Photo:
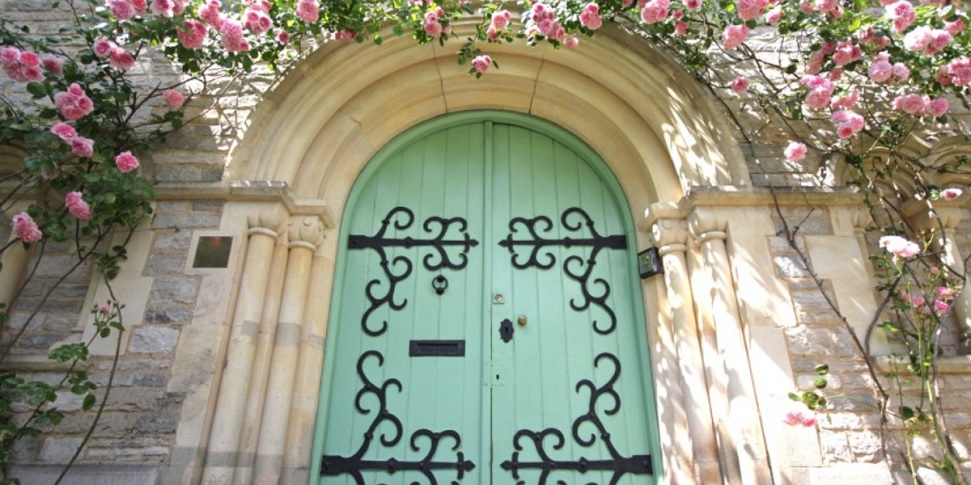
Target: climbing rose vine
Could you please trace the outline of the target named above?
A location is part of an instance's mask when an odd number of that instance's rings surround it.
[[[219,0],[51,0],[52,11],[66,20],[57,35],[40,35],[0,14],[0,59],[5,77],[0,93],[0,144],[15,146],[25,154],[22,171],[10,177],[21,185],[0,205],[19,244],[37,245],[78,235],[100,241],[114,230],[133,230],[151,210],[152,189],[141,163],[166,136],[183,125],[187,106],[203,109],[216,93],[208,88],[214,79],[265,69],[279,74],[319,42],[382,42],[385,35],[408,35],[421,44],[435,42],[455,49],[457,62],[467,65],[470,78],[494,75],[503,59],[490,48],[499,43],[550,44],[556,48],[584,49],[584,39],[607,27],[649,40],[710,89],[736,123],[745,142],[759,134],[738,121],[742,112],[765,118],[781,139],[779,158],[795,165],[834,159],[845,167],[845,183],[856,186],[873,214],[880,241],[873,246],[884,281],[879,288],[894,301],[899,314],[882,327],[908,342],[924,341],[907,354],[921,363],[937,352],[924,336],[910,341],[905,328],[937,330],[965,276],[942,265],[926,237],[904,222],[896,200],[894,177],[906,173],[915,196],[932,212],[935,202],[961,198],[961,186],[938,187],[931,173],[967,174],[962,157],[928,167],[904,152],[910,146],[933,147],[940,139],[968,134],[954,113],[967,111],[971,76],[971,37],[966,2],[889,0],[645,0],[497,2],[410,0],[371,1],[251,0],[224,3]],[[152,58],[164,57],[181,75],[160,83],[137,82],[136,73]],[[97,258],[109,281],[124,253],[77,242],[79,258]],[[793,396],[813,410],[823,410],[827,399],[813,391]],[[817,426],[815,415],[794,411],[781,420],[792,425]],[[98,313],[106,329],[120,326],[114,301],[110,310]],[[954,457],[942,439],[944,468],[954,469]],[[22,211],[15,195],[29,194],[32,204]],[[0,459],[5,461],[11,440],[1,440]],[[888,395],[879,389],[877,400],[886,405]],[[472,27],[457,22],[463,17],[475,20]],[[954,482],[962,480],[959,471],[948,475]],[[921,415],[911,410],[904,418]]]

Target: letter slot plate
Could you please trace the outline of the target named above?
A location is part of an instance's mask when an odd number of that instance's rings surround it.
[[[465,355],[465,340],[411,340],[409,355],[412,357],[434,356],[461,357]]]

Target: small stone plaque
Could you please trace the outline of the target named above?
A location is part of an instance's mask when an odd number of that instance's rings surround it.
[[[193,261],[193,268],[227,268],[232,247],[233,237],[229,236],[200,236],[197,243],[195,255]]]

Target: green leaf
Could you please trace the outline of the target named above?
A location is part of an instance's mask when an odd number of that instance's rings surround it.
[[[829,366],[826,364],[819,364],[821,365],[817,365],[814,369],[816,374],[822,376],[826,376],[829,372]]]
[[[914,417],[916,414],[913,409],[907,406],[902,406],[899,408],[899,412],[903,420],[908,420]]]
[[[820,377],[815,380],[813,384],[815,388],[819,389],[823,389],[827,386],[827,382],[826,378],[822,377]]]
[[[96,403],[96,398],[94,394],[88,394],[84,399],[82,405],[82,410],[87,411],[91,409]]]
[[[27,91],[35,98],[41,98],[46,96],[47,92],[44,84],[40,82],[29,82],[26,87]]]

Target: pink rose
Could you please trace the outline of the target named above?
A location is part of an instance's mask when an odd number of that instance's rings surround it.
[[[872,62],[868,69],[868,76],[873,82],[881,83],[890,79],[893,73],[892,64],[885,58],[882,59],[878,58]]]
[[[151,10],[154,15],[170,18],[174,15],[174,2],[171,0],[152,0]]]
[[[299,0],[297,4],[296,15],[302,20],[307,23],[314,23],[318,21],[319,17],[319,3],[315,0]]]
[[[759,17],[768,3],[764,0],[736,0],[736,9],[740,17],[744,20],[750,20]]]
[[[579,45],[579,39],[575,36],[571,36],[564,39],[564,46],[570,49],[574,49],[575,48]]]
[[[251,31],[255,35],[259,35],[269,30],[272,26],[272,21],[267,13],[258,8],[250,7],[246,9],[244,15],[246,28]]]
[[[699,10],[703,5],[703,0],[684,0],[684,4],[686,9],[693,11]]]
[[[946,200],[954,200],[961,196],[963,192],[961,188],[947,188],[942,190],[940,194],[941,199]],[[938,294],[940,295],[940,291]]]
[[[184,102],[184,95],[179,91],[175,89],[168,89],[163,92],[163,98],[168,106],[173,110],[181,108]]]
[[[70,213],[79,220],[84,221],[90,220],[92,217],[92,213],[87,202],[83,200],[83,196],[81,192],[77,191],[69,192],[65,197],[65,205]]]
[[[911,259],[920,253],[920,248],[917,244],[899,236],[889,235],[880,238],[879,242],[879,246],[888,252],[893,254],[895,259],[902,257],[906,259]]]
[[[177,34],[180,42],[185,48],[192,49],[197,49],[201,47],[206,37],[206,25],[196,20],[189,19],[184,21],[182,26],[177,27]]]
[[[52,133],[56,135],[64,141],[70,142],[73,138],[77,137],[77,133],[75,129],[70,125],[65,123],[60,122],[55,124],[54,124],[50,130]]]
[[[916,13],[912,5],[906,0],[900,0],[896,2],[888,5],[885,8],[886,15],[893,20],[893,29],[897,34],[901,33],[916,20]]]
[[[784,152],[786,159],[793,162],[798,161],[805,159],[808,150],[806,145],[800,142],[792,141],[787,147]]]
[[[334,41],[347,41],[345,42],[354,41],[357,35],[356,31],[349,29],[344,29],[335,33],[334,34]]]
[[[81,137],[76,137],[70,140],[72,154],[82,158],[89,158],[93,156],[93,140]]]
[[[946,313],[950,307],[949,304],[941,300],[936,300],[934,303],[934,308],[937,313],[940,314]]]
[[[925,100],[925,110],[930,114],[935,117],[939,117],[944,115],[948,112],[949,108],[949,101],[945,98],[936,98],[932,100]]]
[[[471,64],[476,73],[481,74],[485,73],[488,70],[492,63],[491,57],[485,54],[476,56],[472,61]]]
[[[66,91],[54,94],[54,99],[55,105],[65,119],[72,121],[79,119],[89,113],[93,110],[93,103],[87,96],[83,89],[75,82]]]
[[[750,82],[748,78],[744,76],[737,76],[732,82],[731,88],[734,92],[738,93],[742,93],[747,91],[750,86]]]
[[[808,415],[798,411],[789,411],[783,420],[784,423],[790,426],[795,426],[800,425],[806,427],[814,427],[817,423],[817,419],[812,415]]]
[[[133,18],[136,14],[134,6],[127,0],[108,0],[107,4],[112,15],[116,17],[120,21],[124,21]]]
[[[892,69],[894,77],[896,81],[903,81],[907,80],[910,76],[910,70],[907,66],[902,63],[898,62],[893,65]]]
[[[644,22],[648,24],[652,24],[664,21],[668,17],[670,4],[669,0],[648,0],[643,6],[641,12],[641,17]]]
[[[104,38],[100,38],[94,41],[93,47],[93,51],[96,56],[101,58],[105,58],[109,56],[115,46],[112,42]]]
[[[957,86],[963,86],[971,83],[971,58],[967,57],[962,57],[951,61],[948,66],[948,73],[951,83]]]
[[[20,53],[19,49],[11,46],[4,46],[0,51],[0,61],[4,66],[8,66],[17,63],[19,63]]]
[[[15,81],[22,82],[38,81],[43,79],[43,73],[40,68],[40,60],[36,53],[26,51],[22,52],[18,49],[13,47],[4,47],[0,55],[0,59],[8,76]]]
[[[902,111],[910,115],[918,116],[923,114],[925,107],[924,98],[918,94],[907,94],[896,97],[893,102],[893,106],[895,110]]]
[[[139,160],[129,151],[125,151],[115,157],[115,162],[116,166],[121,173],[127,173],[138,168],[139,166]]]
[[[846,109],[835,111],[830,118],[837,124],[837,133],[839,137],[844,139],[853,136],[864,128],[865,124],[864,118],[860,115],[852,111]]]
[[[12,223],[14,234],[25,243],[33,243],[39,241],[43,235],[36,224],[27,212],[21,212],[13,217]]]
[[[674,35],[678,37],[683,36],[688,32],[690,26],[688,22],[679,20],[675,22],[675,26]]]
[[[109,56],[109,64],[118,69],[124,71],[130,70],[135,64],[135,60],[132,55],[127,52],[124,48],[118,47],[114,47]]]
[[[275,37],[277,41],[281,44],[287,44],[290,39],[289,33],[282,29],[277,29]]]
[[[55,55],[51,54],[46,54],[41,59],[41,63],[45,70],[55,75],[61,75],[63,71],[63,61]]]
[[[858,46],[849,41],[842,41],[837,44],[834,54],[833,52],[833,61],[838,66],[843,66],[860,59],[862,55],[862,49]]]
[[[832,100],[831,106],[834,110],[845,109],[849,109],[853,107],[857,101],[859,94],[857,90],[853,90],[845,95],[836,98]]]
[[[815,10],[822,13],[834,13],[838,12],[839,8],[838,0],[816,0],[814,7]]]
[[[945,30],[938,29],[934,29],[931,34],[932,38],[930,42],[923,51],[923,54],[928,55],[933,55],[939,52],[952,42],[953,38],[950,33]]]
[[[728,50],[733,50],[742,44],[746,38],[749,32],[748,27],[743,24],[741,25],[730,25],[723,31],[722,38],[724,48]]]
[[[783,11],[781,6],[776,6],[767,12],[765,16],[765,22],[769,24],[774,24],[778,23],[781,19],[783,15]]]
[[[505,29],[509,23],[511,19],[511,13],[507,10],[503,9],[495,12],[492,17],[491,25],[498,31]]]
[[[910,51],[915,52],[923,51],[930,43],[933,39],[933,35],[931,29],[925,26],[919,26],[905,35],[903,40],[905,48]]]
[[[199,9],[199,18],[209,25],[218,30],[221,28],[225,19],[220,11],[221,3],[219,0],[209,0]]]
[[[234,20],[224,20],[220,28],[221,40],[223,47],[229,52],[249,51],[250,47],[249,43],[244,37],[243,29],[240,23]]]
[[[961,32],[966,28],[966,23],[962,19],[958,19],[951,22],[947,22],[945,25],[945,30],[952,35],[957,35]]]
[[[581,25],[592,30],[598,30],[602,25],[602,20],[599,11],[599,6],[595,3],[589,3],[584,8],[580,15],[580,21]]]

